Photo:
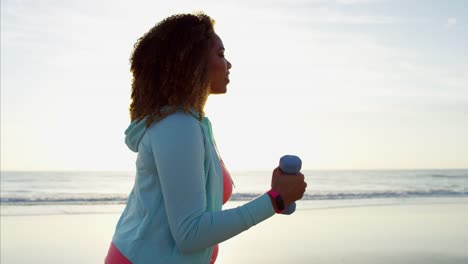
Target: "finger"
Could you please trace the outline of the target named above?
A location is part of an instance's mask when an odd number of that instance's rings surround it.
[[[288,175],[289,176],[297,177],[295,178],[299,181],[304,181],[305,179],[304,175],[299,173],[298,174]]]
[[[305,176],[301,173],[300,174],[301,180],[304,181],[305,180]]]
[[[281,174],[281,171],[279,167],[280,166],[276,167],[273,171],[273,175],[277,175]]]

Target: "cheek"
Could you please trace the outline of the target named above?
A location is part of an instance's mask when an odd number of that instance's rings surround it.
[[[216,62],[215,67],[215,71],[219,73],[221,72],[225,72],[226,70],[226,64],[223,62],[225,61],[220,59]]]
[[[226,64],[226,60],[222,57],[220,57],[217,55],[214,57],[212,57],[211,63],[214,69],[219,71],[221,70],[225,70],[227,66]]]
[[[221,60],[217,59],[219,60],[213,61],[210,65],[210,78],[211,80],[215,80],[226,77],[225,76],[227,67],[225,62],[223,61],[225,60]]]

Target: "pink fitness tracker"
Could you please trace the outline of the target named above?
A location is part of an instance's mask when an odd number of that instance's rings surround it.
[[[276,213],[280,213],[284,211],[285,208],[284,201],[281,195],[277,192],[272,189],[266,193],[271,197],[271,198],[273,202],[273,206]]]

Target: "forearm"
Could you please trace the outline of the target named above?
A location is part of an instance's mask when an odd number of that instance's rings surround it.
[[[181,251],[188,253],[212,246],[233,237],[270,217],[275,213],[268,195],[264,194],[245,204],[236,208],[215,212],[206,212],[191,219],[185,219],[176,229],[174,236],[176,242]]]

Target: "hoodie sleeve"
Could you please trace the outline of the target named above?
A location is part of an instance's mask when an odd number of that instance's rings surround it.
[[[187,253],[193,252],[213,246],[242,232],[275,214],[269,196],[265,194],[237,208],[215,212],[206,212],[206,182],[204,166],[204,138],[202,130],[197,120],[190,116],[180,113],[176,113],[162,120],[154,128],[149,130],[153,152],[159,176],[170,229],[177,246],[182,252]]]

